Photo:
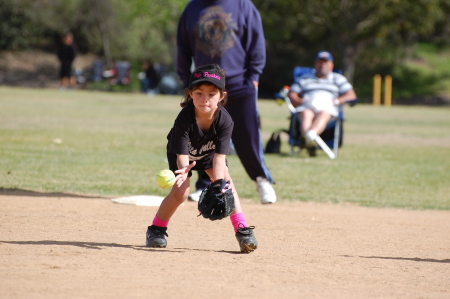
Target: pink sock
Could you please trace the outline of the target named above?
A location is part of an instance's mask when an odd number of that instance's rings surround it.
[[[238,228],[241,227],[247,227],[247,225],[245,215],[242,211],[241,213],[233,214],[235,215],[230,216],[231,222],[234,228],[234,231],[237,232]]]
[[[170,221],[164,221],[160,219],[156,214],[153,220],[153,223],[152,224],[156,226],[163,227],[167,227],[169,222]]]

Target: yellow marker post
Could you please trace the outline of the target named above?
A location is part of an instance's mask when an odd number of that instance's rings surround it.
[[[391,106],[392,102],[392,76],[388,75],[385,76],[384,87],[385,85],[384,94],[384,105],[387,106]]]
[[[378,74],[377,73],[374,77],[373,90],[373,105],[377,105],[377,106],[381,104],[381,76]]]

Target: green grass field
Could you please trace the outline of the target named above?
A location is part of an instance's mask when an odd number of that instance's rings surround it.
[[[165,160],[166,136],[179,110],[180,96],[161,96],[149,97],[140,94],[82,91],[62,92],[58,90],[0,87],[0,188],[108,196],[120,196],[146,194],[164,195],[169,192],[156,186],[155,178],[158,171],[167,167]],[[304,152],[290,157],[288,145],[284,136],[281,154],[266,155],[266,161],[276,180],[275,188],[280,201],[346,202],[379,207],[397,207],[417,209],[450,209],[450,107],[375,107],[368,105],[358,105],[352,108],[346,107],[344,143],[336,160],[331,160],[322,152],[315,158],[310,158]],[[260,100],[259,105],[264,143],[275,129],[288,128],[288,109],[272,101]],[[237,156],[228,156],[230,171],[241,197],[259,201],[254,183],[248,178]]]

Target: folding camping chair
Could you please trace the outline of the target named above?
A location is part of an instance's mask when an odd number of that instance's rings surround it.
[[[113,86],[122,86],[129,91],[130,91],[130,87],[131,77],[130,78],[131,63],[127,61],[117,61],[114,66],[113,70],[104,71],[103,76],[107,78],[110,77],[109,82],[111,92],[113,88]]]
[[[178,76],[174,73],[172,72],[162,73],[161,79],[158,85],[159,92],[162,94],[167,94],[171,95],[180,94],[181,92],[181,85]]]
[[[100,59],[96,59],[93,63],[91,69],[91,75],[89,79],[89,81],[96,82],[100,82],[104,79],[103,74],[104,65],[104,61]]]
[[[321,149],[332,159],[338,158],[338,149],[342,146],[343,140],[343,124],[344,118],[343,105],[338,106],[338,116],[331,119],[328,123],[324,131],[315,140]],[[302,141],[300,127],[301,120],[295,108],[292,104],[288,96],[289,88],[288,86],[284,86],[280,92],[275,94],[275,97],[281,101],[285,102],[291,114],[289,128],[288,130],[282,130],[289,134],[290,155],[296,154],[295,147],[299,148],[299,153],[304,148],[306,148],[306,144]],[[313,73],[315,72],[314,68],[304,67],[295,67],[293,73],[293,83],[301,76],[305,74]],[[350,106],[355,106],[357,99],[353,101],[347,102]],[[341,73],[338,69],[333,72]]]

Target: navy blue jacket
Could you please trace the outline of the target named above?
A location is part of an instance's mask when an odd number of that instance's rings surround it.
[[[265,65],[266,55],[264,34],[260,14],[250,0],[192,0],[187,5],[179,20],[177,36],[177,72],[186,87],[188,83],[191,71],[192,57],[196,67],[211,63],[218,63],[226,72],[226,84],[242,84],[245,80],[258,81]]]

